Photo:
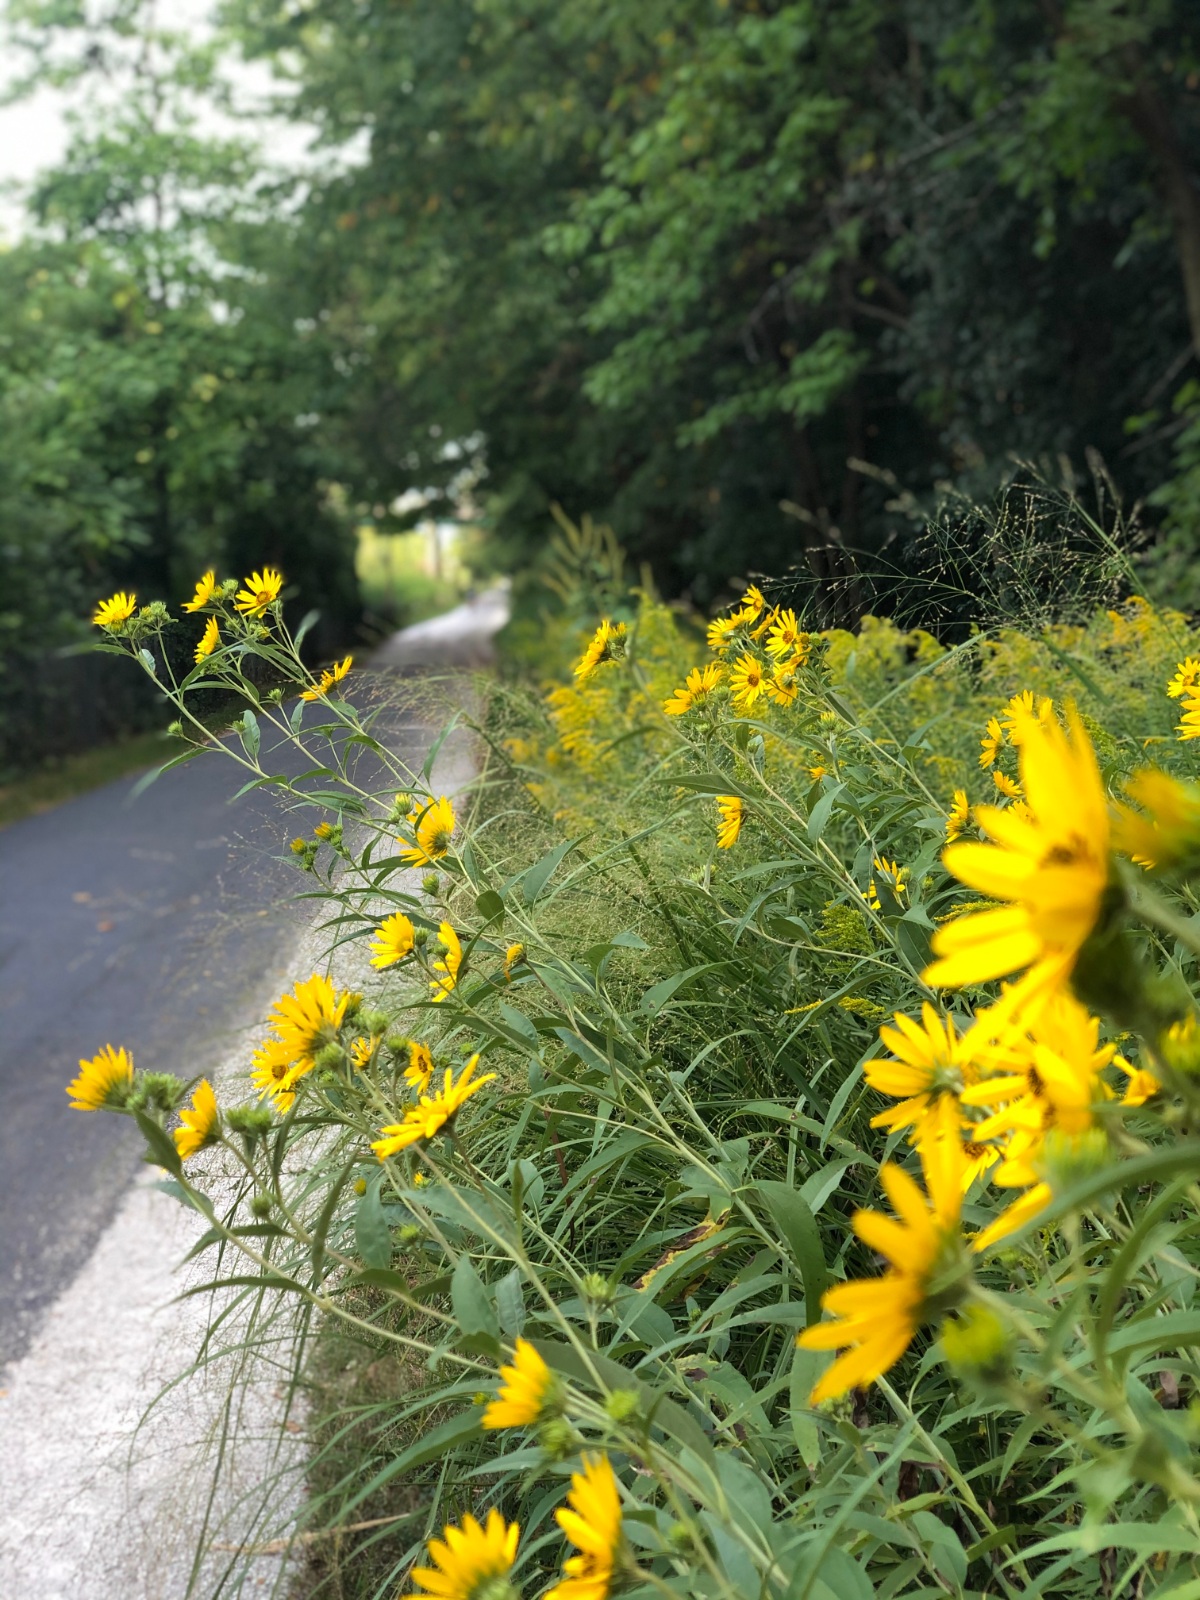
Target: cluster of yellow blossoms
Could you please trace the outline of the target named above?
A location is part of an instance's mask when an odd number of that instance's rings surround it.
[[[884,1165],[880,1178],[897,1218],[863,1210],[853,1219],[855,1233],[890,1263],[882,1278],[837,1286],[823,1300],[833,1317],[798,1336],[806,1349],[843,1351],[813,1390],[814,1403],[874,1380],[898,1360],[923,1324],[952,1314],[969,1292],[971,1254],[988,1248],[1042,1212],[1052,1200],[1054,1175],[1109,1156],[1106,1106],[1139,1107],[1163,1092],[1157,1077],[1123,1060],[1069,986],[1082,950],[1100,922],[1112,875],[1113,850],[1161,864],[1200,841],[1200,795],[1159,772],[1141,772],[1127,788],[1144,812],[1123,803],[1111,808],[1090,740],[1073,709],[1062,726],[1047,701],[1017,696],[985,736],[983,766],[991,764],[1006,741],[1018,751],[1021,799],[1004,807],[976,807],[972,817],[984,840],[957,841],[967,819],[965,795],[955,795],[953,836],[942,857],[952,875],[999,905],[959,916],[938,929],[924,982],[952,989],[1004,979],[1000,996],[963,1033],[926,1002],[919,1022],[900,1014],[880,1035],[891,1056],[866,1063],[867,1082],[899,1103],[873,1118],[874,1127],[908,1131],[924,1171],[927,1194],[897,1166]],[[966,1243],[959,1227],[963,1194],[985,1176],[1000,1188],[1022,1191],[995,1221]],[[1124,1076],[1122,1093],[1103,1076],[1112,1067]],[[1195,1033],[1195,1017],[1176,1023],[1174,1034]]]
[[[542,1600],[607,1600],[621,1576],[635,1576],[631,1554],[625,1540],[619,1487],[607,1454],[583,1454],[582,1471],[572,1474],[566,1505],[556,1510],[556,1522],[577,1553],[565,1558],[562,1578],[545,1593]],[[520,1537],[519,1524],[507,1524],[499,1511],[493,1507],[484,1526],[468,1514],[458,1526],[446,1526],[441,1539],[430,1540],[428,1551],[431,1566],[414,1568],[412,1577],[421,1587],[410,1600],[520,1600],[513,1577]],[[523,1339],[517,1339],[513,1365],[500,1367],[500,1396],[484,1411],[483,1426],[489,1429],[530,1426],[555,1414],[560,1394],[558,1382],[535,1347]]]
[[[799,670],[809,661],[812,651],[812,637],[802,630],[793,611],[768,606],[760,590],[751,585],[734,611],[710,623],[706,640],[719,659],[689,672],[684,684],[662,703],[665,714],[680,717],[703,707],[721,686],[726,686],[734,710],[743,716],[753,713],[760,701],[786,706],[793,704],[800,690]]]

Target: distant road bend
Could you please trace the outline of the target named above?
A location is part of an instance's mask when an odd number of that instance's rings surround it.
[[[212,756],[168,773],[130,802],[136,779],[128,777],[0,831],[0,1371],[23,1353],[47,1308],[82,1266],[136,1171],[141,1142],[125,1118],[71,1112],[63,1091],[78,1062],[109,1042],[130,1047],[139,1067],[193,1074],[225,1053],[253,1021],[247,1010],[270,976],[290,981],[288,959],[298,926],[288,898],[295,872],[279,858],[283,820],[274,794],[260,790],[229,803],[242,780],[231,764]],[[484,664],[490,656],[490,640],[508,616],[504,593],[494,589],[444,615],[396,634],[372,656],[369,668],[388,671]],[[415,723],[393,728],[399,754],[418,757],[428,733]]]

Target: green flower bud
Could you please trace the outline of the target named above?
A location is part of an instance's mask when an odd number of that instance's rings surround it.
[[[550,1418],[543,1422],[538,1431],[539,1443],[548,1456],[555,1460],[563,1460],[574,1454],[580,1442],[579,1437],[570,1423],[562,1416]]]
[[[995,1383],[1002,1380],[1008,1369],[1010,1354],[1010,1342],[1008,1332],[999,1317],[988,1307],[972,1302],[944,1321],[940,1331],[941,1344],[949,1365],[958,1374],[980,1381]]]
[[[439,876],[435,873],[429,873],[423,877],[421,885],[423,891],[430,897],[437,897],[441,886]]]
[[[391,1019],[387,1013],[378,1009],[364,1006],[358,1014],[358,1023],[362,1031],[373,1037],[379,1036],[385,1033],[390,1023]]]
[[[353,1189],[356,1195],[361,1196],[366,1193],[367,1185],[365,1178],[360,1177],[354,1181]]]
[[[251,1210],[254,1216],[260,1219],[268,1219],[274,1206],[270,1196],[264,1193],[256,1193],[251,1200]]]
[[[129,1110],[153,1114],[172,1112],[182,1096],[183,1086],[182,1081],[171,1073],[138,1073],[133,1089],[130,1092],[126,1103]]]
[[[256,1105],[232,1107],[226,1114],[227,1124],[231,1131],[239,1134],[251,1143],[260,1138],[265,1137],[276,1124],[274,1114],[268,1106]]]
[[[414,931],[414,945],[419,948],[423,948],[428,944],[430,937],[429,930],[422,927],[417,927]]]
[[[323,1046],[315,1053],[314,1063],[318,1071],[324,1075],[336,1073],[347,1066],[347,1054],[340,1044],[331,1043]]]
[[[605,1276],[597,1272],[586,1273],[581,1282],[581,1292],[584,1297],[600,1305],[610,1304],[614,1297],[614,1288]]]
[[[423,1236],[423,1230],[416,1224],[407,1224],[400,1228],[397,1235],[398,1241],[402,1248],[410,1248],[421,1240]]]
[[[622,1424],[637,1413],[640,1406],[640,1398],[636,1391],[622,1388],[612,1392],[605,1398],[604,1409],[608,1417],[616,1424]]]

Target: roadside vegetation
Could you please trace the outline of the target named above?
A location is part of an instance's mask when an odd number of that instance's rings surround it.
[[[808,627],[782,586],[752,585],[708,623],[623,582],[621,552],[604,529],[563,530],[556,583],[577,588],[543,638],[550,684],[481,684],[475,780],[448,798],[376,743],[347,661],[310,674],[282,615],[280,572],[202,579],[187,604],[196,668],[175,684],[161,676],[171,616],[115,596],[98,615],[104,645],[153,675],[175,704],[179,761],[214,758],[190,697],[215,683],[244,700],[226,755],[281,794],[280,844],[325,912],[333,966],[296,976],[269,1016],[243,1099],[138,1070],[118,1039],[81,1064],[72,1103],[135,1116],[170,1192],[205,1218],[211,1294],[234,1299],[213,1340],[291,1362],[291,1385],[313,1393],[314,1461],[299,1531],[309,1593],[460,1600],[811,1597],[1187,1595],[1200,1579],[1196,1209],[1200,804],[1190,751],[1200,726],[1200,636],[1186,618],[1121,589],[1122,559],[1093,522],[1097,607],[969,631],[957,644],[869,615],[853,630]],[[284,730],[313,758],[306,778],[284,780],[260,765],[262,723]],[[373,976],[361,993],[339,986],[337,951]],[[259,659],[292,688],[260,694],[246,668]],[[579,627],[598,580],[613,603]]]

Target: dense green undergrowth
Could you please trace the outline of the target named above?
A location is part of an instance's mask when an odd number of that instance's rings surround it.
[[[430,790],[433,761],[409,773],[376,737],[378,713],[334,671],[308,678],[270,598],[217,585],[203,602],[221,641],[171,693],[186,760],[208,749],[188,697],[213,683],[245,696],[233,758],[287,798],[301,888],[325,901],[330,947],[369,950],[375,974],[365,997],[314,973],[278,1002],[252,1068],[259,1101],[223,1106],[200,1084],[171,1136],[183,1089],[102,1052],[73,1086],[79,1103],[134,1112],[175,1194],[209,1219],[214,1279],[246,1312],[236,1344],[283,1360],[311,1396],[314,1454],[301,1526],[308,1592],[361,1597],[410,1593],[431,1539],[492,1509],[521,1530],[485,1593],[604,1600],[609,1593],[784,1600],[1112,1594],[1184,1598],[1200,1591],[1197,1251],[1196,979],[1200,808],[1189,739],[1200,639],[1186,619],[1137,599],[1053,624],[981,630],[952,646],[878,618],[817,635],[756,590],[709,627],[622,583],[595,544],[607,614],[580,630],[581,598],[559,626],[579,664],[541,690],[508,681],[481,685],[472,723],[477,775],[451,802]],[[157,673],[165,616],[151,611],[117,622],[107,640]],[[262,723],[274,723],[313,757],[307,776],[285,781],[260,765]],[[601,1543],[587,1589],[576,1584],[569,1496]],[[306,688],[292,713],[245,675],[257,657]],[[459,1571],[445,1593],[480,1600],[485,1588]],[[592,1478],[609,1473],[617,1522]],[[524,1372],[535,1398],[511,1409]],[[848,1296],[873,1309],[854,1324]]]

